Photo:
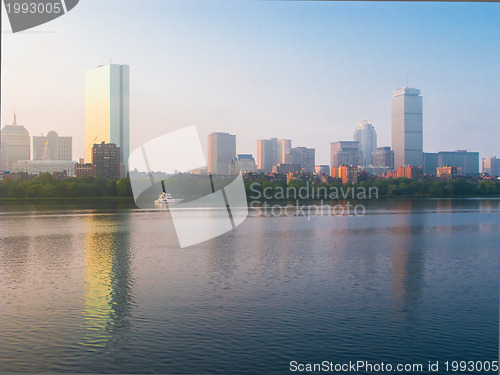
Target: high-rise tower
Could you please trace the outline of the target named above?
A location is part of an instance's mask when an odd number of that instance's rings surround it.
[[[129,147],[129,65],[110,64],[90,69],[85,72],[85,158],[87,162],[92,162],[92,146],[103,142],[116,144],[120,149],[120,163],[128,167]]]
[[[220,132],[213,132],[208,135],[208,173],[216,175],[230,175],[230,165],[231,161],[236,155],[236,136],[228,133]]]
[[[392,148],[394,152],[394,167],[396,168],[401,165],[423,166],[423,112],[422,97],[419,89],[405,87],[393,92],[392,105],[392,136]]]

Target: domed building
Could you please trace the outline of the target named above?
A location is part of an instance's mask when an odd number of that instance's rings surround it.
[[[0,164],[0,170],[5,171],[13,171],[18,161],[30,160],[30,137],[29,133],[24,126],[17,124],[15,112],[14,115],[12,125],[5,125],[1,131],[1,141]]]
[[[59,136],[57,132],[53,131],[49,131],[46,136],[41,135],[39,136],[33,136],[33,160],[61,160],[68,161],[72,160],[72,136]]]

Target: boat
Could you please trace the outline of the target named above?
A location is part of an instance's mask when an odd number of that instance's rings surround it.
[[[183,199],[174,198],[170,193],[162,192],[159,196],[154,202],[155,204],[160,205],[175,203],[179,203],[183,201]]]

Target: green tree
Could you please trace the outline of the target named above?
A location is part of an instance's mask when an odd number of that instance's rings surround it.
[[[117,196],[118,194],[117,184],[115,180],[113,179],[109,179],[106,185],[105,190],[105,195],[108,196]]]
[[[129,197],[133,196],[131,187],[130,180],[129,178],[121,178],[117,183],[117,185],[118,195],[124,197]]]

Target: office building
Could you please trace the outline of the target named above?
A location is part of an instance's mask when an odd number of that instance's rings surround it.
[[[100,144],[94,144],[92,148],[92,168],[94,177],[100,177],[111,178],[116,180],[120,180],[120,155],[121,151],[119,147],[112,143],[101,142]]]
[[[16,116],[14,113],[12,125],[5,125],[1,131],[1,143],[0,166],[0,171],[13,171],[18,161],[30,160],[30,138],[29,133],[24,126],[17,124]]]
[[[300,166],[302,172],[310,173],[314,173],[315,169],[315,149],[313,148],[300,147],[290,148],[290,164],[295,164]]]
[[[367,166],[372,164],[372,154],[377,147],[377,135],[373,125],[367,120],[363,119],[358,125],[354,133],[353,140],[359,142],[359,148],[363,156],[363,160],[362,165]]]
[[[389,170],[394,170],[394,152],[388,147],[378,147],[373,151],[372,156],[371,164],[373,167],[386,168]]]
[[[120,150],[120,163],[127,167],[129,154],[129,65],[111,64],[90,69],[85,72],[85,162],[91,162],[93,154],[92,148],[94,144],[109,143],[115,144]]]
[[[458,175],[475,175],[479,174],[479,152],[467,152],[467,150],[457,150],[455,151],[442,151],[438,152],[438,166],[453,166],[457,167]]]
[[[483,173],[487,174],[490,176],[499,177],[500,175],[500,159],[498,159],[494,156],[490,156],[489,158],[483,158],[482,161],[482,169]]]
[[[358,166],[362,164],[362,154],[359,148],[359,142],[355,141],[339,141],[331,143],[331,164],[332,168],[341,166],[345,165]]]
[[[45,136],[32,136],[33,150],[33,160],[62,160],[68,161],[72,160],[72,136],[63,137],[59,136],[56,131],[51,131]]]
[[[436,170],[438,166],[438,154],[436,153],[424,153],[424,166],[423,164],[424,174],[428,175],[435,174],[436,174]]]
[[[394,152],[394,163],[395,167],[402,165],[423,166],[423,110],[422,97],[419,89],[405,87],[393,92],[392,105],[391,107],[392,115],[391,121],[392,125],[392,148]]]
[[[15,173],[26,173],[30,175],[39,175],[45,173],[49,173],[55,175],[71,177],[75,177],[75,161],[57,160],[24,160],[20,161],[17,161],[13,169]]]
[[[235,175],[240,172],[254,173],[256,170],[256,165],[255,160],[251,154],[238,154],[237,156],[231,159],[230,166],[230,174]]]
[[[271,173],[273,166],[280,164],[290,163],[290,158],[291,140],[272,138],[267,140],[257,140],[257,169],[266,173]]]
[[[326,165],[316,165],[315,168],[315,173],[318,175],[325,175],[329,176],[330,174],[330,166]]]
[[[220,132],[214,132],[208,135],[208,173],[215,175],[230,175],[230,165],[231,161],[236,155],[236,136],[228,133]]]

